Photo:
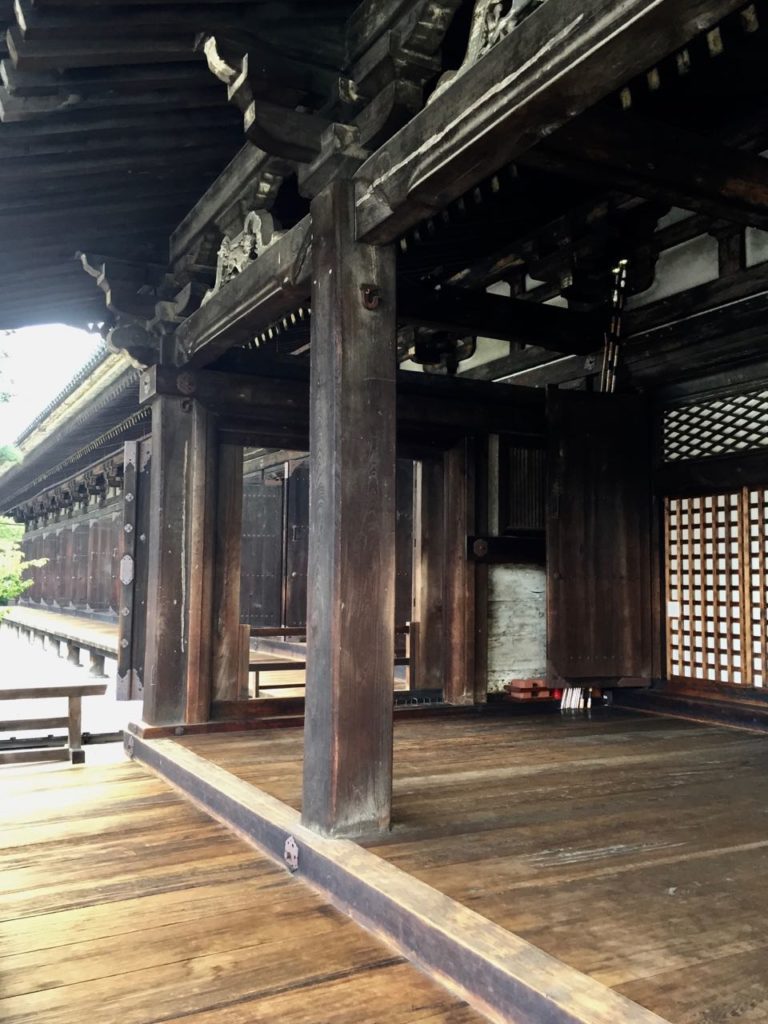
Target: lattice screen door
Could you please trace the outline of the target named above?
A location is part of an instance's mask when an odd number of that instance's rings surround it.
[[[768,557],[768,490],[743,489],[724,494],[665,499],[668,676],[672,679],[764,687],[768,679],[767,569]]]

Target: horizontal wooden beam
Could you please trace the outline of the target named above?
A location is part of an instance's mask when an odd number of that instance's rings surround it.
[[[0,720],[0,732],[29,731],[44,729],[56,729],[67,728],[69,723],[69,717],[52,717],[44,718],[10,720]]]
[[[388,242],[527,151],[570,120],[743,5],[743,0],[608,0],[584,0],[576,6],[571,0],[548,0],[476,63],[456,76],[453,82],[358,170],[358,237],[368,242]]]
[[[446,286],[438,290],[409,286],[397,290],[398,322],[457,333],[496,338],[522,344],[530,344],[560,352],[591,352],[600,342],[605,318],[599,316],[477,291]]]
[[[212,362],[231,347],[252,340],[256,333],[295,309],[311,293],[311,218],[307,216],[268,248],[264,253],[233,280],[229,282],[202,307],[180,326],[176,334],[176,362],[194,367]]]
[[[763,487],[768,473],[768,450],[759,450],[740,454],[685,461],[668,462],[659,467],[654,477],[657,493],[672,497],[707,494],[740,487]]]
[[[507,355],[480,365],[459,374],[462,379],[489,381],[500,381],[509,376],[553,361],[563,357],[565,353],[548,350],[541,346],[529,346],[524,349],[511,352]]]
[[[527,165],[699,212],[709,216],[763,228],[768,227],[768,160],[721,144],[716,140],[690,132],[684,128],[628,113],[611,115],[589,113],[571,122],[525,156],[522,162]]]
[[[534,438],[544,436],[544,394],[529,389],[506,386],[501,388],[482,382],[456,380],[416,373],[400,372],[397,378],[397,414],[398,442],[410,443],[418,441],[445,448],[463,435],[497,433]],[[147,402],[157,394],[193,396],[218,416],[229,441],[233,442],[232,431],[254,435],[263,432],[272,445],[279,439],[282,447],[287,437],[298,448],[306,448],[309,425],[309,382],[306,368],[299,366],[293,378],[243,375],[212,371],[175,370],[167,367],[151,367],[142,374],[140,388],[141,402]]]

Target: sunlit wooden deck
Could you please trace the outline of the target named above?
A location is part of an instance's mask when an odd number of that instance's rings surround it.
[[[474,716],[397,724],[395,734],[394,828],[389,836],[364,842],[371,851],[582,972],[676,1024],[720,1024],[768,1020],[768,976],[757,968],[768,945],[768,835],[765,827],[768,744],[764,736],[666,718],[655,718],[616,711],[595,718],[497,719]],[[184,738],[178,742],[297,809],[300,805],[302,738],[298,729],[281,732]]]
[[[115,1024],[183,1020],[189,1024],[272,1024],[276,1021],[397,1024],[473,1024],[479,1017],[297,881],[200,812],[135,763],[80,768],[17,768],[0,770],[0,890],[0,1019],[6,1024]]]

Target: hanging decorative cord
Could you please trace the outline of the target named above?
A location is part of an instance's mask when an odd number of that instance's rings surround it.
[[[611,298],[611,319],[606,333],[600,382],[600,391],[604,393],[615,393],[621,347],[622,319],[626,298],[629,261],[625,259],[619,262],[612,272],[613,278],[613,284]]]

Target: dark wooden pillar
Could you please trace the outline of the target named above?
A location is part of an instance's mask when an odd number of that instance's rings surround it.
[[[415,475],[413,528],[414,544],[413,573],[413,619],[417,626],[417,642],[413,651],[414,661],[414,675],[418,689],[442,689],[444,672],[443,659],[443,565],[444,551],[443,528],[443,465],[441,459],[430,459],[417,462]]]
[[[215,447],[211,417],[194,398],[156,394],[152,399],[151,509],[149,535],[144,707],[144,720],[151,724],[191,723],[208,720],[210,705],[210,656],[213,541],[213,519]]]
[[[473,441],[466,439],[444,454],[444,534],[445,556],[444,579],[444,698],[448,704],[468,705],[475,703],[475,581],[474,564],[468,560],[467,539],[474,532],[475,502]]]
[[[216,541],[216,565],[214,577],[213,696],[215,700],[235,700],[247,698],[248,673],[242,671],[240,590],[243,507],[243,450],[238,446],[225,445],[220,448],[218,472],[218,489],[215,521]]]
[[[354,193],[350,183],[334,182],[313,201],[313,279],[310,408],[310,499],[307,691],[305,737],[303,821],[325,834],[352,834],[389,825],[391,803],[395,560],[395,375],[396,366],[395,251],[354,242]]]

